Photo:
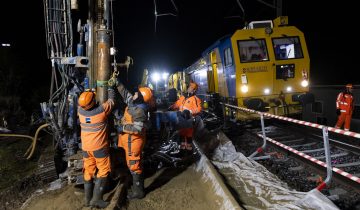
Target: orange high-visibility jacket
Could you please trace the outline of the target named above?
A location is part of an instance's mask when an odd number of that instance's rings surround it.
[[[202,109],[201,100],[195,95],[192,96],[186,99],[184,96],[182,96],[170,107],[173,109],[177,109],[180,111],[189,110],[193,116],[194,116],[200,113]]]
[[[121,120],[121,124],[123,127],[123,133],[144,135],[145,133],[145,129],[146,127],[144,122],[148,121],[147,120],[147,117],[145,113],[144,109],[143,109],[139,107],[136,106],[132,107],[126,107],[123,118]]]
[[[108,136],[108,127],[107,118],[111,111],[115,103],[111,100],[108,100],[100,106],[88,111],[83,109],[79,105],[78,109],[78,113],[80,122],[81,130],[81,134],[82,150],[87,151],[96,151],[109,145],[107,140]]]
[[[353,103],[354,103],[353,99],[353,95],[348,93],[341,92],[340,94],[339,92],[336,102],[336,107],[338,110],[339,108],[341,112],[347,114],[352,114],[353,108],[354,108]]]

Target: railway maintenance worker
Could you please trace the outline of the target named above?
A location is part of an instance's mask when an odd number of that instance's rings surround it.
[[[191,81],[188,87],[187,92],[187,96],[186,98],[182,95],[174,104],[169,107],[169,110],[178,110],[182,112],[182,116],[187,120],[192,118],[193,118],[193,122],[195,123],[195,117],[194,119],[193,117],[199,114],[200,114],[201,110],[202,110],[201,99],[196,96],[196,92],[198,89],[198,84],[192,81]],[[192,151],[192,145],[193,129],[192,127],[190,128],[181,128],[179,131],[179,135],[181,140],[180,149],[180,150],[184,152],[187,151]]]
[[[340,92],[337,97],[336,102],[336,112],[338,116],[338,119],[335,128],[341,128],[344,123],[344,130],[349,132],[352,115],[354,108],[354,98],[352,92],[353,88],[353,84],[347,84],[346,87],[345,91]]]
[[[96,104],[95,93],[90,91],[83,92],[78,99],[79,110],[78,111],[81,129],[81,141],[82,145],[84,166],[83,167],[85,197],[85,206],[92,206],[101,208],[105,208],[109,203],[104,201],[102,198],[107,184],[107,177],[111,170],[110,165],[108,134],[108,126],[107,119],[111,112],[114,106],[114,90],[110,89],[108,91],[109,99],[101,105]],[[93,190],[93,178],[96,173],[95,185]]]
[[[125,110],[124,115],[121,120],[121,124],[117,127],[118,133],[118,147],[124,148],[126,159],[127,165],[129,169],[133,179],[133,183],[131,193],[128,193],[128,199],[140,199],[145,197],[144,186],[144,182],[142,161],[142,153],[146,138],[146,132],[148,115],[147,115],[149,107],[148,105],[152,100],[153,95],[151,89],[147,87],[139,87],[137,92],[133,95],[124,87],[122,83],[117,82],[116,86],[118,91],[122,97],[127,106]]]

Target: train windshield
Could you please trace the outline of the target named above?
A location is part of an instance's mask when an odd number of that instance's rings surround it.
[[[238,43],[240,57],[240,61],[243,63],[252,62],[267,61],[269,60],[267,50],[265,39],[253,39],[251,40],[239,40]]]
[[[272,39],[274,50],[276,60],[285,60],[292,59],[303,58],[303,54],[299,37],[283,37],[279,38],[274,38]]]

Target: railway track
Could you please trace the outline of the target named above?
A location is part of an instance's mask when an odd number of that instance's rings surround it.
[[[263,165],[296,190],[307,192],[315,188],[325,179],[326,175],[325,151],[321,133],[319,135],[319,130],[314,130],[302,128],[298,126],[291,126],[285,123],[279,123],[265,127],[265,133],[268,145],[262,154],[258,154],[254,159],[259,163]],[[360,173],[360,159],[358,147],[344,142],[340,139],[331,139],[330,143],[331,159],[333,170],[333,177],[331,185],[321,191],[326,195],[341,209],[360,209],[360,181],[358,177]],[[248,156],[263,144],[262,132],[261,128],[250,128],[245,130],[243,134],[239,135],[233,135],[231,131],[228,134],[238,150]]]

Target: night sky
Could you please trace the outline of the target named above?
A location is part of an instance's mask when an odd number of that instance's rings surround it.
[[[157,0],[157,13],[175,13],[177,17],[169,16],[159,17],[157,23],[157,31],[154,33],[154,5],[153,0],[119,0],[114,2],[115,34],[116,43],[119,53],[117,60],[122,61],[127,54],[133,57],[135,65],[130,71],[129,84],[134,85],[140,81],[141,73],[144,68],[163,71],[176,71],[188,66],[201,56],[202,51],[222,36],[233,33],[237,29],[243,27],[246,21],[272,19],[276,18],[276,11],[254,0],[240,0],[245,10],[245,17],[235,0],[210,1],[202,0],[175,0],[177,12],[169,0]],[[350,82],[356,84],[360,84],[354,74],[359,68],[356,62],[358,58],[356,53],[359,49],[358,30],[359,23],[355,22],[356,11],[355,1],[350,1],[346,4],[328,2],[320,6],[320,1],[297,1],[283,0],[283,15],[289,15],[289,25],[294,25],[304,32],[308,46],[311,62],[311,81],[313,85],[342,85]],[[50,63],[47,59],[46,54],[43,8],[43,1],[38,0],[34,1],[7,1],[1,5],[0,19],[1,23],[0,42],[12,44],[11,49],[7,50],[8,62],[16,62],[18,67],[22,86],[26,93],[20,92],[21,95],[40,95],[46,99],[50,82]],[[230,16],[243,16],[243,18],[226,18]]]

